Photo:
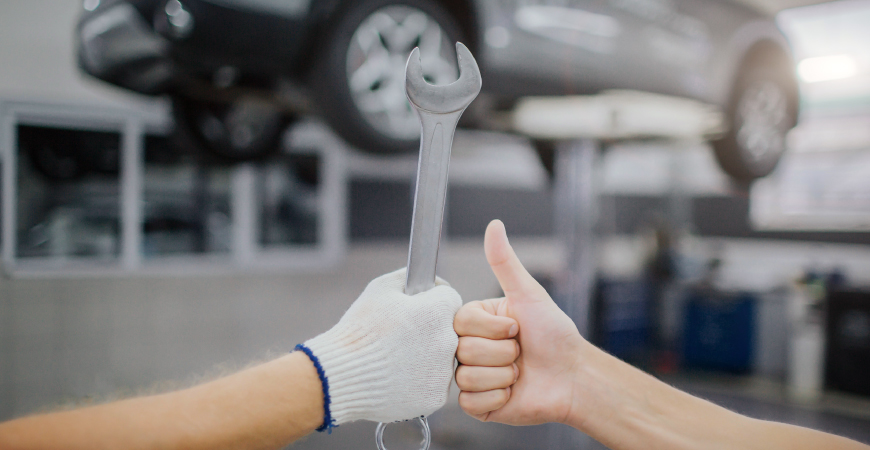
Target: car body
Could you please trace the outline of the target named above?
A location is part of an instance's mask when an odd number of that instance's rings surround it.
[[[271,0],[87,0],[78,29],[79,62],[84,71],[108,82],[149,95],[169,94],[176,102],[176,122],[223,155],[243,159],[261,152],[245,146],[269,147],[287,119],[308,111],[323,115],[344,138],[363,150],[386,153],[415,149],[418,134],[411,110],[399,99],[405,44],[437,48],[427,57],[453,63],[453,69],[433,69],[432,82],[438,85],[456,77],[450,40],[462,40],[473,51],[484,76],[480,105],[466,113],[465,126],[492,127],[492,110],[508,108],[522,96],[592,94],[609,89],[631,89],[695,99],[721,106],[731,121],[731,131],[713,144],[723,168],[737,179],[750,180],[771,172],[785,147],[784,135],[797,121],[798,93],[789,46],[771,17],[733,0]],[[423,14],[432,26],[415,31],[420,35],[397,47],[394,42],[420,21],[413,14]],[[250,118],[228,106],[245,99]],[[370,48],[383,47],[375,60]],[[373,60],[383,67],[372,72]]]

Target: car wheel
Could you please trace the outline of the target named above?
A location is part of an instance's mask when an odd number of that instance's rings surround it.
[[[243,97],[228,103],[195,100],[184,97],[174,97],[173,102],[173,113],[177,132],[210,154],[225,162],[240,162],[260,159],[277,152],[280,146],[280,138],[290,119],[279,107],[265,100]]]
[[[351,144],[369,153],[394,153],[415,149],[419,144],[420,125],[415,113],[407,101],[404,87],[404,69],[409,54],[414,47],[420,47],[425,79],[432,84],[448,84],[458,77],[454,43],[462,37],[456,21],[436,3],[426,0],[369,0],[354,4],[331,30],[326,46],[320,49],[319,58],[315,63],[311,82],[323,115],[336,131]]]
[[[731,124],[729,131],[722,139],[712,142],[715,154],[723,170],[738,181],[747,182],[766,176],[775,168],[786,148],[786,134],[796,124],[798,108],[798,96],[796,82],[789,75],[770,69],[757,67],[745,71],[736,82],[733,96],[727,111]]]

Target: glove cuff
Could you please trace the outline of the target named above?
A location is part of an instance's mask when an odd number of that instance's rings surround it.
[[[325,372],[319,360],[308,347],[303,344],[297,344],[293,351],[302,351],[311,360],[316,370],[321,383],[323,395],[323,400],[324,416],[322,424],[315,430],[319,432],[327,431],[330,435],[332,428],[337,427],[331,413],[331,400],[329,390],[328,378],[326,377]]]
[[[381,394],[387,392],[392,376],[385,363],[388,359],[382,348],[376,345],[375,340],[352,333],[332,329],[296,347],[308,355],[317,369],[322,384],[324,397],[324,422],[317,431],[329,431],[340,424],[364,418],[368,412],[385,407],[387,399]]]

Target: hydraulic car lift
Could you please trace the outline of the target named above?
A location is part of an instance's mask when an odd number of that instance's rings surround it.
[[[610,143],[637,140],[659,139],[674,143],[675,148],[705,140],[721,132],[724,122],[722,113],[713,107],[694,101],[631,91],[611,91],[593,96],[553,97],[530,97],[519,101],[512,114],[512,126],[514,130],[531,138],[554,142],[556,151],[554,166],[554,221],[558,237],[565,244],[566,260],[562,270],[555,278],[553,298],[577,326],[583,336],[589,338],[589,311],[596,270],[596,245],[594,231],[599,207],[596,183],[601,149]],[[568,448],[584,437],[575,432],[560,429],[549,434],[550,448]]]

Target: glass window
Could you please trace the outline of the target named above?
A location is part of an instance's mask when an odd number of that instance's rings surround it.
[[[317,243],[318,207],[318,192],[320,184],[320,158],[315,155],[288,155],[269,162],[260,167],[259,188],[261,196],[261,213],[259,241],[264,248],[286,246],[313,245]]]
[[[143,231],[142,251],[145,258],[167,255],[186,254],[223,253],[230,251],[232,237],[230,207],[230,169],[225,167],[210,167],[198,162],[194,156],[174,145],[172,139],[164,136],[147,135],[144,141],[144,152]]]
[[[18,258],[43,257],[90,257],[100,259],[116,259],[120,252],[119,152],[121,139],[118,133],[36,126],[20,125],[17,128],[18,156],[17,254]]]

